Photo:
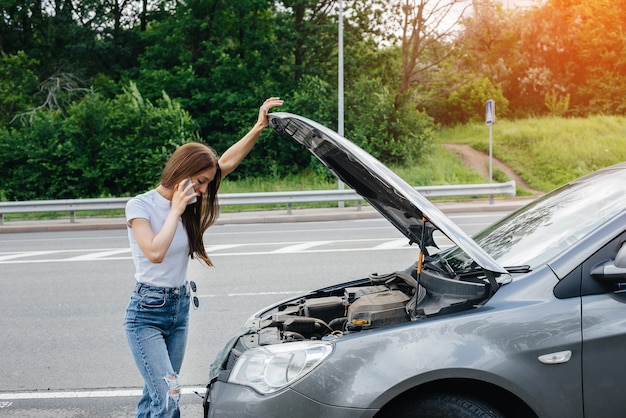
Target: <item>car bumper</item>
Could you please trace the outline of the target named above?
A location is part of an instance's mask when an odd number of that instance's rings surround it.
[[[307,397],[289,388],[272,395],[263,396],[248,387],[217,381],[209,387],[206,395],[205,416],[211,418],[239,418],[254,417],[275,418],[282,417],[317,418],[321,417],[330,418],[362,418],[373,417],[377,410],[352,408],[333,406],[324,404]]]

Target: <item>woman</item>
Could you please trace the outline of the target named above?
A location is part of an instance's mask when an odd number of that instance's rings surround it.
[[[174,152],[163,171],[160,183],[156,189],[130,199],[126,207],[126,215],[130,245],[136,270],[136,284],[127,309],[124,323],[127,339],[136,363],[144,379],[143,394],[137,409],[136,417],[180,417],[178,403],[181,393],[178,377],[183,359],[187,338],[190,293],[186,276],[189,257],[197,257],[208,265],[212,265],[204,247],[203,234],[215,221],[218,215],[217,191],[222,177],[233,171],[251,150],[263,129],[268,125],[267,113],[272,107],[283,105],[279,98],[273,97],[266,100],[261,107],[256,124],[245,136],[233,145],[218,159],[209,147],[196,143],[184,144]]]

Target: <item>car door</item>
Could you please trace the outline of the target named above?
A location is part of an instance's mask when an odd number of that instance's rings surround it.
[[[598,267],[609,261],[614,260],[619,250],[626,245],[626,233],[621,233],[582,264],[582,288],[582,330],[583,344],[582,367],[584,415],[588,418],[603,417],[601,418],[623,417],[626,412],[626,398],[623,393],[626,386],[626,288],[625,284],[602,282],[597,275]]]

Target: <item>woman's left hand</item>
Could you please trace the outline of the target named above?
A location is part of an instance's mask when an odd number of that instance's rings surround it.
[[[281,106],[284,102],[278,97],[270,97],[264,102],[260,109],[257,123],[264,127],[268,126],[268,121],[267,114],[271,108],[277,106]]]

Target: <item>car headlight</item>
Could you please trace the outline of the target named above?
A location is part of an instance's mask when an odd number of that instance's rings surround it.
[[[251,387],[262,394],[267,394],[275,392],[294,382],[315,368],[332,353],[333,347],[331,343],[318,341],[316,342],[305,341],[301,342],[294,342],[258,347],[245,351],[238,359],[228,379],[229,382]]]

